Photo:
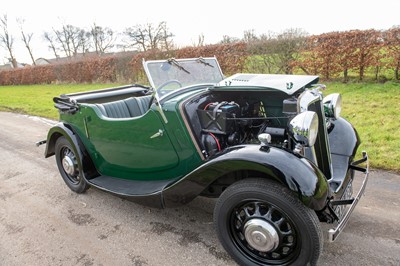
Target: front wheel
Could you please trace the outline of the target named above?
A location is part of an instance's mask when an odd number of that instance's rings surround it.
[[[83,193],[90,187],[82,176],[82,172],[78,164],[78,158],[74,149],[71,143],[63,136],[58,138],[55,145],[55,152],[56,162],[60,173],[67,186],[73,191],[77,193]]]
[[[323,248],[322,233],[318,219],[314,211],[308,208],[287,188],[273,181],[264,179],[244,179],[229,186],[221,195],[215,207],[214,214],[214,222],[219,239],[226,250],[240,265],[315,265]]]

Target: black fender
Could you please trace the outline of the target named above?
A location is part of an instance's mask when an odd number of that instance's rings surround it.
[[[356,155],[357,150],[361,142],[360,141],[357,131],[348,121],[343,118],[339,118],[331,121],[331,126],[328,131],[329,142],[333,169],[334,169],[332,179],[330,180],[330,187],[335,193],[335,197],[340,198],[345,190],[344,189],[347,185],[348,181],[351,180],[354,174],[354,170],[350,167]]]
[[[332,129],[330,129],[328,134],[330,146],[330,150],[332,154],[342,155],[354,158],[357,150],[360,144],[361,143],[357,132],[353,126],[348,121],[343,118],[339,118],[331,122]]]
[[[73,144],[74,153],[77,157],[78,161],[79,169],[82,169],[82,173],[83,177],[87,180],[99,175],[84,145],[77,134],[76,134],[71,126],[65,123],[58,123],[50,129],[47,135],[47,139],[45,153],[45,158],[55,155],[55,146],[56,142],[59,137],[64,136],[69,142]]]
[[[177,206],[187,203],[197,196],[212,183],[219,178],[229,173],[242,170],[246,170],[257,171],[281,183],[296,193],[301,201],[307,206],[315,210],[320,210],[324,208],[327,202],[327,198],[330,193],[327,180],[321,171],[313,164],[306,159],[279,148],[256,145],[242,145],[229,148],[217,157],[210,160],[193,171],[176,183],[165,189],[162,194],[165,207]]]

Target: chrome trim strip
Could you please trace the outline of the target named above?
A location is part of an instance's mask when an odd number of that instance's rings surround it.
[[[84,124],[85,133],[87,138],[90,139],[90,138],[87,122],[87,117],[85,116],[83,120]]]
[[[152,88],[155,90],[155,88],[156,90],[155,85],[151,77],[150,73],[148,69],[147,64],[144,58],[142,60],[142,64],[146,75]]]
[[[363,159],[360,160],[353,163],[353,164],[349,166],[355,170],[360,171],[361,171],[365,173],[363,182],[359,191],[354,199],[353,203],[352,204],[347,212],[343,217],[340,223],[334,228],[328,230],[328,241],[330,242],[334,242],[345,227],[351,215],[363,194],[364,194],[368,179],[369,171],[369,165],[368,156],[366,152],[364,150],[363,155]],[[357,166],[359,164],[363,162],[366,162],[366,168],[361,168]]]
[[[333,173],[333,168],[328,134],[327,129],[325,123],[326,120],[324,112],[324,107],[322,103],[322,93],[317,89],[321,87],[320,85],[319,87],[311,90],[306,90],[300,95],[298,99],[297,110],[300,113],[308,111],[313,111],[317,113],[319,120],[318,134],[317,139],[315,145],[316,149],[315,150],[315,158],[318,166],[328,180],[332,179]]]
[[[298,104],[297,108],[298,113],[302,112],[307,111],[309,106],[314,103],[321,99],[322,102],[322,98],[321,94],[317,94],[309,90],[305,90],[299,97],[298,100]]]

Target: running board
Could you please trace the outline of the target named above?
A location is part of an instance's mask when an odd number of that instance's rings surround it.
[[[86,181],[91,185],[103,190],[122,196],[134,197],[135,196],[147,196],[161,193],[167,185],[171,184],[171,180],[146,181],[138,180],[131,180],[118,178],[107,176],[100,176]]]

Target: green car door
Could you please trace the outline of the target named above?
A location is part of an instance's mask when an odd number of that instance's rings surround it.
[[[153,180],[169,178],[162,173],[167,170],[173,168],[178,165],[179,159],[159,117],[155,111],[151,109],[142,116],[133,118],[113,119],[102,118],[95,114],[90,116],[86,123],[87,127],[87,132],[94,149],[93,159],[97,169],[102,175],[110,176],[128,179],[145,180],[151,179]]]

